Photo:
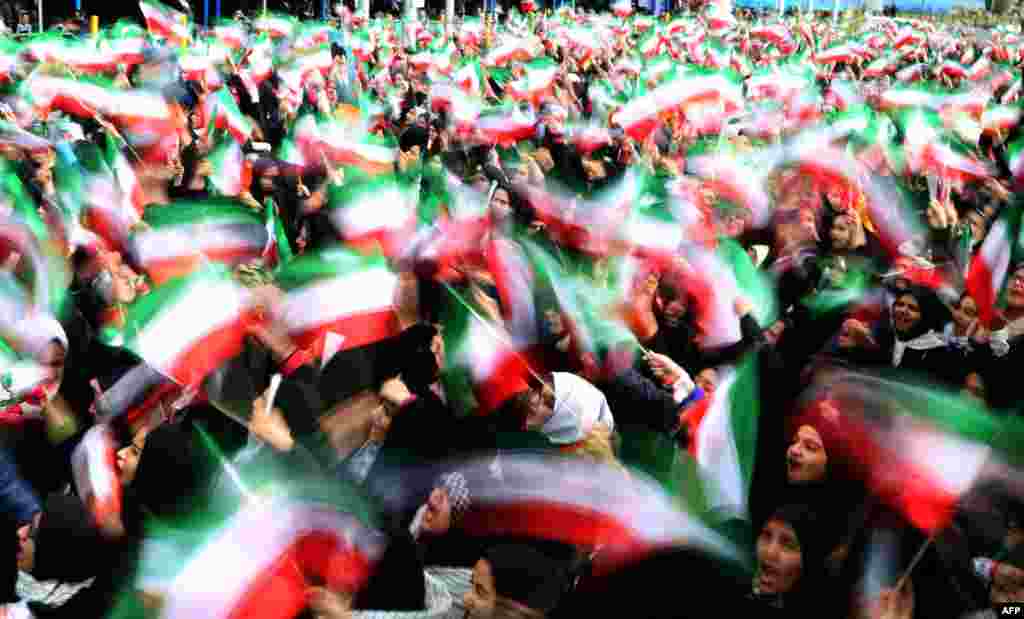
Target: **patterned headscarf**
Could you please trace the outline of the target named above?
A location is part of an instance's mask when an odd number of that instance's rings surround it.
[[[457,525],[472,504],[471,496],[467,481],[464,475],[458,472],[451,472],[446,474],[441,475],[434,484],[435,488],[442,488],[447,491],[451,513],[452,523]]]

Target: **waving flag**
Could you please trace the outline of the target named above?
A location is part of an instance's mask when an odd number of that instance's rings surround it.
[[[175,46],[183,44],[191,39],[191,32],[188,25],[187,15],[166,6],[156,0],[142,0],[139,5],[145,19],[147,27],[152,34],[166,39]]]
[[[87,431],[71,456],[71,463],[76,491],[88,508],[98,526],[102,526],[111,523],[112,518],[119,518],[121,513],[122,489],[116,462],[116,444],[112,431],[108,426],[98,425]]]
[[[329,334],[340,337],[342,350],[366,345],[389,337],[398,333],[398,323],[393,304],[397,290],[398,278],[388,267],[382,257],[365,257],[340,247],[336,247],[310,254],[303,254],[284,265],[276,275],[277,283],[285,293],[284,303],[278,310],[279,317],[299,346],[316,350],[323,346],[324,340]]]
[[[493,483],[492,459],[473,461],[458,469],[473,489],[473,505],[464,517],[463,528],[478,535],[519,536],[550,540],[586,547],[600,547],[604,558],[610,561],[600,569],[642,558],[645,554],[670,547],[688,547],[702,550],[739,564],[747,562],[737,547],[712,529],[693,513],[693,506],[676,504],[656,483],[638,472],[626,476],[620,469],[586,459],[546,457],[523,454],[501,457],[501,482]]]
[[[328,506],[310,502],[277,500],[272,502],[254,502],[245,507],[205,544],[170,584],[162,615],[168,619],[189,619],[200,616],[216,619],[248,618],[255,619],[291,619],[307,607],[306,589],[310,578],[333,589],[351,591],[358,590],[367,580],[386,543],[385,538],[362,524],[353,516]],[[210,578],[211,568],[221,574],[216,578]]]
[[[123,327],[109,327],[102,332],[102,339],[111,345],[122,346],[135,353],[154,369],[183,386],[196,386],[212,371],[241,351],[246,332],[245,324],[258,321],[258,306],[255,297],[233,279],[230,273],[222,267],[212,265],[199,271],[169,281],[138,297],[127,309]]]
[[[143,220],[147,225],[133,234],[132,244],[139,263],[157,284],[192,271],[205,262],[215,262],[233,265],[260,259],[268,242],[266,223],[261,213],[232,200],[223,199],[209,202],[181,202],[147,209]]]

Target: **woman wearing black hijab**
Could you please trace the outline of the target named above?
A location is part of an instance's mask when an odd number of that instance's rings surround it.
[[[817,617],[830,599],[830,588],[825,565],[828,549],[821,536],[821,516],[807,505],[796,503],[779,507],[764,523],[760,530],[756,544],[757,569],[751,589],[741,605],[754,612],[750,616],[767,617],[786,617],[790,619]]]
[[[889,312],[889,323],[880,336],[882,349],[886,351],[891,366],[909,372],[925,374],[945,380],[950,377],[951,366],[955,367],[954,357],[947,348],[947,344],[942,332],[945,325],[950,319],[949,311],[931,290],[918,287],[911,287],[897,293]]]

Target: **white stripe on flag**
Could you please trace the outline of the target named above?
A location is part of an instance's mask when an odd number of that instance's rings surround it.
[[[240,289],[233,282],[200,280],[194,283],[183,296],[173,301],[173,307],[165,309],[144,326],[136,336],[136,348],[139,355],[155,368],[165,371],[172,370],[176,362],[201,340],[210,334],[233,323],[246,308],[250,297],[249,293]],[[190,338],[172,337],[172,334],[180,334],[186,325],[195,337]]]
[[[697,461],[703,475],[712,481],[708,501],[710,508],[742,517],[747,513],[747,494],[732,426],[732,390],[736,380],[736,370],[730,367],[722,372],[711,403],[697,430]]]
[[[333,322],[346,317],[389,310],[392,306],[398,279],[396,275],[385,269],[374,269],[318,281],[290,292],[286,296],[281,314],[282,321],[294,331],[303,331]]]

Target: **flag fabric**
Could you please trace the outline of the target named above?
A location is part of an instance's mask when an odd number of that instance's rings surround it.
[[[753,474],[756,451],[759,410],[758,375],[758,362],[756,354],[750,354],[737,365],[719,370],[719,381],[713,394],[704,396],[707,400],[690,409],[685,420],[690,430],[690,453],[696,461],[703,480],[707,487],[704,494],[709,508],[720,514],[747,520],[749,515],[747,499]]]
[[[78,496],[82,498],[98,526],[108,525],[115,519],[119,519],[121,512],[122,490],[116,462],[116,442],[111,428],[104,425],[96,425],[87,431],[73,452],[71,458],[73,478]]]
[[[381,535],[366,527],[353,516],[328,506],[310,502],[278,500],[251,503],[237,514],[201,548],[169,585],[162,616],[171,619],[182,619],[203,616],[220,619],[290,619],[307,607],[306,592],[310,578],[333,589],[351,591],[357,590],[366,582],[386,542]],[[210,578],[211,569],[217,571],[218,577]]]
[[[183,386],[197,386],[209,373],[240,352],[246,335],[246,324],[259,322],[259,308],[255,297],[233,279],[229,271],[217,265],[211,265],[186,276],[170,280],[139,297],[125,309],[125,324],[121,327],[108,326],[101,333],[102,339],[110,345],[124,347],[133,352],[154,369]]]
[[[276,281],[286,294],[279,317],[298,346],[318,351],[322,349],[329,334],[341,339],[341,350],[364,346],[397,334],[398,324],[393,305],[397,288],[398,279],[381,256],[363,256],[341,247],[335,247],[300,256],[283,265],[276,275]]]
[[[999,421],[967,398],[932,386],[910,383],[903,377],[845,372],[831,378],[827,393],[811,406],[818,406],[816,413],[837,443],[840,458],[862,476],[877,497],[899,511],[916,527],[929,534],[936,534],[951,524],[959,498],[975,484],[988,462],[1001,453],[994,446],[1006,446]]]
[[[651,478],[632,470],[628,476],[620,469],[591,460],[527,454],[503,454],[500,458],[500,481],[495,483],[492,470],[493,458],[471,462],[457,469],[473,489],[473,505],[464,517],[462,526],[469,532],[480,535],[519,536],[550,540],[586,547],[600,547],[603,564],[598,571],[606,570],[613,565],[639,559],[648,553],[671,547],[687,547],[702,550],[722,559],[740,564],[746,562],[738,548],[696,516],[692,507],[673,500]]]
[[[189,273],[205,262],[212,262],[233,265],[261,259],[268,244],[266,223],[261,213],[232,200],[221,199],[202,202],[179,202],[147,209],[143,220],[147,226],[133,233],[132,246],[139,263],[154,282],[159,284],[171,278]]]
[[[1021,205],[1016,202],[1004,210],[988,232],[981,246],[971,260],[965,286],[977,305],[980,320],[987,325],[992,325],[1011,267],[1024,258],[1024,239],[1021,235]]]
[[[174,45],[181,45],[191,39],[191,34],[186,14],[170,8],[156,0],[142,0],[139,5],[145,19],[147,27],[153,35],[164,38]]]
[[[415,232],[417,223],[417,186],[393,175],[389,175],[365,180],[354,180],[339,186],[332,186],[329,192],[329,218],[346,245],[366,253],[381,251],[388,256],[400,256],[404,254]]]

